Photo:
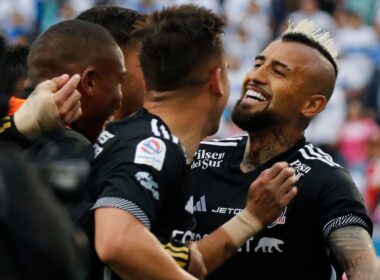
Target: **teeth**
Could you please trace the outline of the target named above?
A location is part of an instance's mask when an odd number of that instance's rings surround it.
[[[246,95],[248,98],[252,98],[260,101],[267,101],[267,98],[263,95],[260,93],[253,90],[248,90],[246,91]]]

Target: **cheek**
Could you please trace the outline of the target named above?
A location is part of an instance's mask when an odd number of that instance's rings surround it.
[[[115,83],[117,82],[111,83],[111,82],[104,88],[108,88],[107,89],[105,93],[106,94],[108,95],[108,102],[115,105],[116,103],[116,105],[121,101],[122,95],[121,87],[122,87],[120,83]]]

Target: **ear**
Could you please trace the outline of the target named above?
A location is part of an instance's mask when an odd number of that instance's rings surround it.
[[[215,94],[219,96],[223,96],[225,94],[224,91],[222,74],[222,70],[219,66],[218,68],[216,68],[212,71],[210,79],[210,85],[211,93]]]
[[[302,110],[301,111],[304,116],[310,118],[316,115],[322,111],[325,107],[327,103],[327,99],[326,96],[317,94],[315,95],[311,95],[304,105]]]
[[[81,77],[80,85],[82,88],[84,93],[90,96],[93,96],[94,94],[95,80],[95,72],[94,68],[88,67],[90,68],[87,68],[82,72]]]

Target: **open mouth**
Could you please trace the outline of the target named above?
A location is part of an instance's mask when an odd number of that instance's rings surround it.
[[[268,98],[261,93],[251,89],[248,89],[246,92],[246,98],[248,98],[256,100],[260,102],[264,102],[268,101]]]

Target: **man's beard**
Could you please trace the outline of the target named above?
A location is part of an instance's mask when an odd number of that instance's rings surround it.
[[[239,100],[236,104],[233,110],[232,115],[232,121],[241,129],[248,132],[258,132],[262,130],[270,127],[274,125],[278,121],[278,117],[276,117],[276,114],[268,110],[251,113],[245,110],[240,106],[241,100]]]

